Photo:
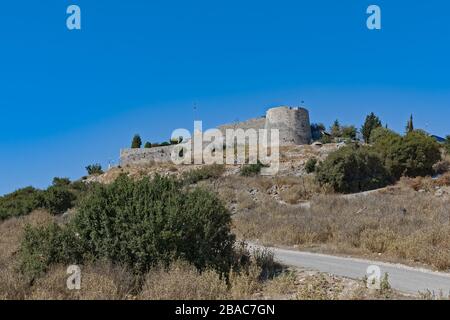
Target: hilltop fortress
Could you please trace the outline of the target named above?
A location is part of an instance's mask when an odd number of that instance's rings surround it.
[[[301,145],[310,144],[311,140],[311,128],[310,124],[309,113],[306,108],[281,106],[281,107],[272,108],[268,110],[265,117],[250,119],[246,121],[223,125],[218,127],[224,136],[227,129],[242,129],[244,130],[253,129],[257,131],[260,129],[266,129],[270,132],[271,129],[279,129],[279,145],[284,146]],[[122,149],[120,153],[120,161],[122,165],[133,164],[143,164],[151,162],[171,162],[171,153],[175,145],[169,146],[164,146],[151,148],[137,149]]]

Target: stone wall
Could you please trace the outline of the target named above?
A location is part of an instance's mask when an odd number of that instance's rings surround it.
[[[268,129],[270,134],[270,129],[279,129],[280,146],[293,145],[302,145],[311,143],[311,129],[308,109],[302,108],[278,107],[269,109],[265,117],[250,119],[246,121],[223,125],[218,127],[225,138],[226,129],[244,129],[242,130],[254,129],[258,132],[259,129]],[[143,164],[151,162],[161,163],[162,162],[171,162],[171,152],[175,146],[158,147],[145,149],[122,149],[120,155],[120,160],[122,165],[133,164]],[[216,141],[219,147],[224,143],[221,141]],[[210,143],[204,143],[204,147]]]
[[[263,117],[259,118],[255,118],[247,120],[248,121],[239,122],[232,124],[226,124],[218,127],[219,131],[220,129],[222,133],[225,136],[226,129],[241,129],[245,130],[249,129],[253,129],[257,130],[266,128],[265,127],[266,119]]]
[[[171,161],[171,153],[174,146],[168,146],[149,148],[133,149],[129,148],[121,150],[120,155],[120,159],[121,165],[134,164],[144,164],[154,162],[158,163],[169,162]]]

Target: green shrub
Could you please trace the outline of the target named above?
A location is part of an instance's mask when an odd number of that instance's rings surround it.
[[[373,129],[370,136],[370,143],[373,144],[377,143],[380,139],[384,139],[386,137],[390,135],[396,136],[400,136],[398,134],[391,130],[387,128],[383,127],[378,127],[374,129]]]
[[[104,173],[100,164],[91,164],[93,165],[88,165],[86,168],[88,175],[99,175]]]
[[[54,177],[52,186],[45,190],[41,190],[30,187],[20,189],[10,194],[0,197],[0,221],[12,217],[26,215],[30,213],[34,210],[42,208],[47,210],[53,214],[60,214],[75,206],[82,198],[86,196],[89,192],[96,184],[93,183],[87,184],[80,181],[71,182],[68,178],[62,178]]]
[[[260,162],[259,161],[255,164],[243,165],[241,169],[240,174],[247,177],[259,175],[261,171],[261,169],[265,166]]]
[[[355,140],[357,136],[357,130],[355,126],[351,125],[352,126],[344,126],[341,128],[342,136],[343,138],[351,140]]]
[[[328,144],[333,142],[333,140],[331,136],[325,134],[324,133],[319,141],[323,144]]]
[[[144,148],[148,148],[146,149],[151,148],[152,148],[152,144],[150,142],[146,142],[144,146]]]
[[[340,124],[338,119],[336,119],[333,124],[330,128],[330,134],[331,134],[333,138],[338,138],[342,136],[342,128]]]
[[[53,186],[62,187],[66,187],[70,185],[71,183],[70,179],[68,178],[63,178],[55,177],[53,180],[52,184]]]
[[[309,158],[305,165],[305,169],[307,173],[312,173],[316,171],[316,168],[318,160],[315,158]]]
[[[23,239],[21,243],[20,252],[20,265],[21,271],[31,279],[33,279],[43,274],[51,264],[58,263],[74,264],[80,262],[81,258],[81,252],[78,239],[73,231],[68,227],[63,228],[54,223],[48,225],[35,227],[26,226]]]
[[[142,141],[140,135],[136,134],[135,134],[132,140],[131,148],[135,149],[136,148],[141,148],[142,144]]]
[[[73,207],[73,203],[76,199],[76,197],[73,192],[72,192],[66,187],[54,186],[50,186],[43,194],[43,207],[48,210],[52,214],[61,214],[65,212],[69,209]]]
[[[145,179],[135,182],[122,175],[110,186],[97,186],[92,195],[83,201],[74,220],[75,228],[80,235],[84,251],[89,252],[95,257],[108,259],[129,265],[136,271],[146,271],[151,266],[159,262],[168,263],[179,258],[191,262],[198,268],[213,267],[224,272],[229,265],[234,238],[230,233],[231,215],[214,195],[198,188],[192,191],[183,191],[180,183],[172,179],[156,176],[153,180]]]
[[[346,146],[330,154],[327,159],[318,166],[316,172],[316,178],[321,185],[329,185],[337,192],[348,193],[364,191],[370,190],[386,186],[390,180],[379,156],[367,147],[361,147],[357,146]]]
[[[189,171],[184,173],[181,179],[185,182],[183,183],[190,185],[190,184],[194,184],[200,181],[210,179],[216,179],[220,177],[221,177],[224,172],[225,168],[223,165],[213,164],[214,165],[210,165],[202,166],[201,168]]]
[[[392,132],[383,135],[377,139],[374,145],[375,149],[380,155],[384,162],[385,166],[393,178],[398,179],[403,175],[410,177],[433,175],[433,165],[437,163],[441,158],[440,147],[438,143],[431,137],[425,133],[420,131],[412,131],[403,137]]]
[[[28,214],[32,211],[42,206],[42,191],[31,187],[25,187],[27,188],[20,189],[12,193],[0,197],[0,221],[8,218],[16,216],[20,216]]]
[[[233,260],[234,236],[230,233],[231,215],[216,196],[204,190],[197,188],[191,191],[184,190],[181,183],[173,179],[157,176],[152,180],[146,178],[139,181],[134,181],[122,175],[111,185],[96,185],[89,196],[83,199],[77,213],[68,225],[64,227],[53,225],[37,228],[27,228],[21,251],[22,270],[27,274],[35,276],[44,271],[50,265],[56,263],[81,263],[87,260],[108,260],[114,263],[130,266],[135,272],[141,274],[157,264],[169,265],[173,260],[182,259],[188,261],[200,269],[213,268],[221,272],[227,272]]]

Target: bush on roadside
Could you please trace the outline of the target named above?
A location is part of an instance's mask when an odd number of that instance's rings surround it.
[[[215,195],[198,188],[192,191],[183,190],[181,183],[173,179],[157,176],[152,180],[145,178],[139,181],[134,181],[122,175],[111,185],[96,185],[90,195],[82,200],[76,214],[68,226],[62,227],[54,225],[39,229],[27,228],[23,246],[22,263],[26,272],[35,275],[54,263],[84,259],[105,260],[128,266],[135,272],[141,274],[147,271],[153,266],[160,263],[167,265],[177,259],[183,259],[195,265],[199,270],[210,268],[226,273],[232,263],[234,238],[230,231],[231,215]]]
[[[346,146],[334,152],[323,162],[319,165],[316,171],[317,180],[322,185],[330,185],[336,192],[349,193],[353,193],[380,188],[386,186],[390,181],[387,171],[383,166],[382,162],[378,155],[373,152],[370,148],[357,146]]]

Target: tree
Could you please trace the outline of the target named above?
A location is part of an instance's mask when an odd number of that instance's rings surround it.
[[[337,138],[342,136],[342,129],[338,120],[336,119],[333,124],[330,128],[330,132],[333,137],[336,138]]]
[[[104,173],[100,164],[94,164],[86,166],[86,168],[88,175],[100,175]]]
[[[410,118],[407,123],[406,129],[406,133],[409,133],[414,131],[413,117],[412,113],[410,117]]]
[[[316,178],[320,185],[330,185],[336,192],[349,193],[365,191],[383,187],[387,185],[390,181],[388,173],[384,167],[381,158],[369,147],[363,147],[355,145],[353,146],[346,146],[330,154],[316,169]]]
[[[134,135],[131,146],[131,148],[141,148],[142,144],[142,141],[140,135],[136,134],[137,135]]]
[[[382,124],[379,118],[372,112],[367,116],[364,124],[361,129],[361,132],[366,143],[369,143],[371,134],[374,129],[382,126]]]
[[[348,139],[355,140],[357,135],[357,130],[355,126],[351,125],[352,126],[343,126],[341,130],[342,133],[342,137]]]
[[[373,130],[370,136],[369,142],[372,144],[374,144],[379,140],[389,135],[395,135],[399,136],[398,134],[391,130],[385,127],[378,127]]]
[[[383,160],[384,164],[386,168],[394,179],[398,179],[403,175],[410,177],[433,175],[433,166],[441,159],[440,146],[434,139],[424,132],[415,130],[407,134],[403,137],[391,131],[378,138],[374,144],[374,148]]]
[[[332,143],[332,139],[330,135],[325,134],[324,133],[319,141],[323,144],[325,144]]]
[[[315,141],[320,140],[322,137],[322,131],[323,133],[326,129],[324,124],[320,123],[315,123],[311,124],[311,129],[312,139]]]
[[[152,148],[152,144],[150,142],[146,142],[144,146],[144,148],[148,148],[146,149],[151,148]]]

